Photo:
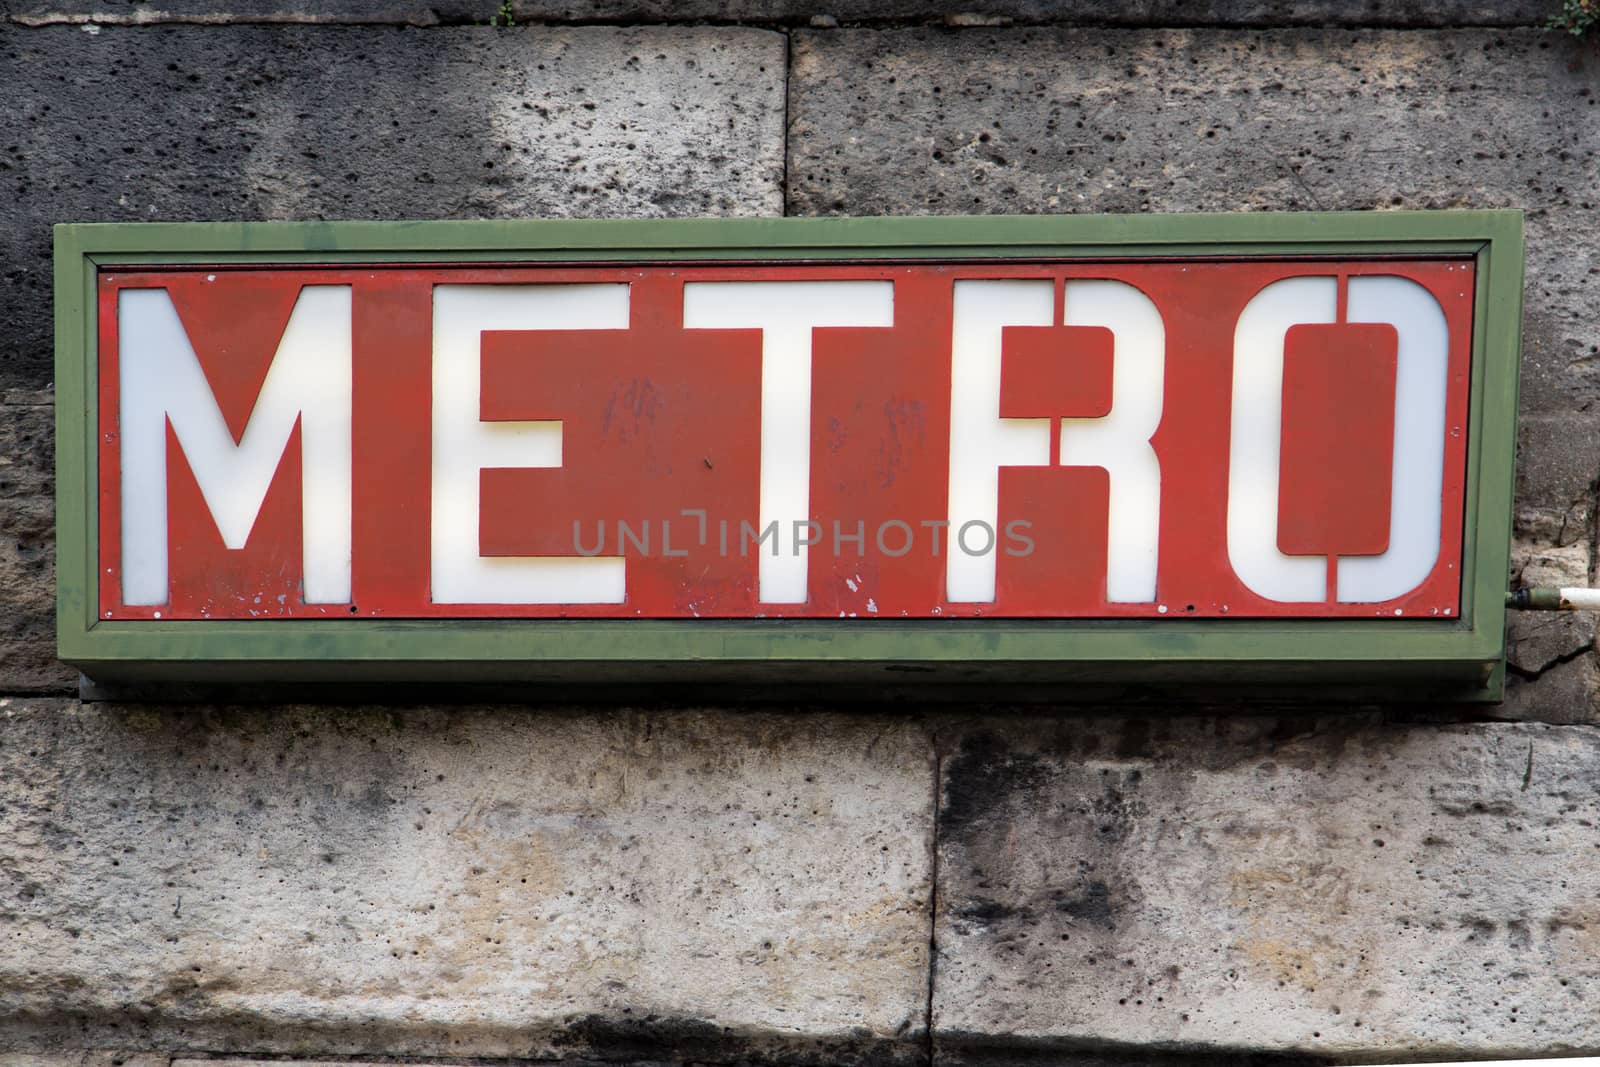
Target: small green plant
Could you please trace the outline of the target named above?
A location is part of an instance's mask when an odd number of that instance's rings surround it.
[[[1600,29],[1600,0],[1562,0],[1561,11],[1546,24],[1549,29],[1564,31],[1574,36],[1581,37]]]
[[[489,25],[499,27],[515,27],[515,17],[513,7],[513,0],[502,0],[497,13],[491,17]]]

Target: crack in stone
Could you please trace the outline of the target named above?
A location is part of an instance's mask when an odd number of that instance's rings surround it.
[[[1530,670],[1507,660],[1506,667],[1508,672],[1526,681],[1535,681],[1547,673],[1559,667],[1573,662],[1593,652],[1593,645],[1586,644],[1582,647],[1557,657],[1542,667],[1535,670]]]

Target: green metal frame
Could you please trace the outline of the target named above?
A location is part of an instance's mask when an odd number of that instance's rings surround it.
[[[1251,687],[1280,694],[1492,701],[1500,698],[1513,479],[1523,265],[1522,214],[1516,211],[1354,213],[603,221],[63,224],[55,229],[59,656],[100,683],[216,683],[260,680],[475,683],[850,683],[870,692],[916,684],[1031,687],[1056,697],[1126,691],[1129,686],[1232,692]],[[757,261],[1131,259],[1184,256],[1418,256],[1468,255],[1477,261],[1461,613],[1457,620],[871,620],[592,620],[104,621],[96,618],[95,279],[102,266],[452,262],[535,263]]]

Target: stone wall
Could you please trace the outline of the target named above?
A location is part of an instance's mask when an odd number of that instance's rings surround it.
[[[507,27],[491,0],[0,0],[0,1064],[155,1067],[230,1057],[819,1064],[1363,1062],[1600,1052],[1600,733],[1593,623],[1580,616],[1515,619],[1508,701],[1497,709],[1182,707],[1162,716],[1109,709],[220,707],[80,704],[74,675],[54,661],[50,232],[57,220],[559,217],[1521,207],[1529,237],[1514,580],[1587,585],[1593,578],[1600,403],[1600,48],[1541,28],[1556,5],[1538,0],[996,0],[968,5],[792,0],[515,0]]]

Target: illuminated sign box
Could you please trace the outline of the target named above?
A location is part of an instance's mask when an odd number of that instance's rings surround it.
[[[1513,211],[1373,214],[613,222],[65,225],[56,229],[60,656],[98,681],[934,683],[1092,694],[1145,685],[1198,691],[1253,687],[1495,700],[1502,668],[1522,269],[1521,216]]]

